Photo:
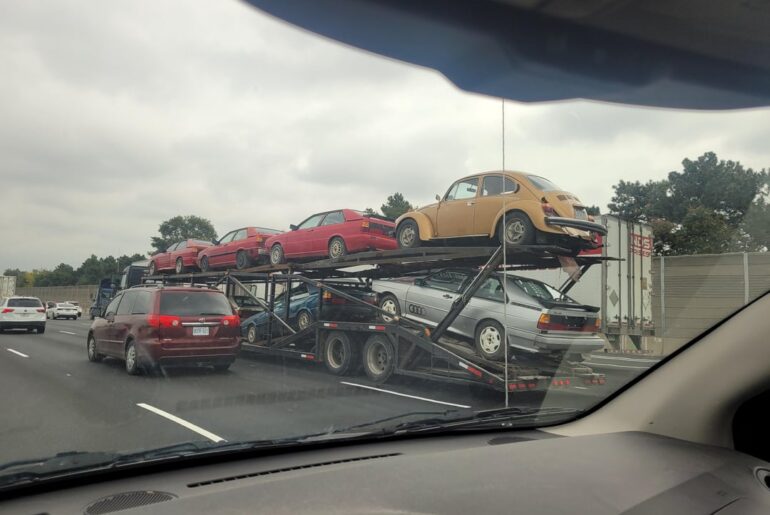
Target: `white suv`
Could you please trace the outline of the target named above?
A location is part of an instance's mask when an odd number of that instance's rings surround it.
[[[0,331],[19,328],[26,329],[31,332],[33,329],[40,333],[44,333],[46,324],[46,311],[40,299],[34,297],[12,296],[0,300]]]

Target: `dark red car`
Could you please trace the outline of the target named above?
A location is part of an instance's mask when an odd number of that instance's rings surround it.
[[[236,358],[240,344],[240,321],[226,297],[220,290],[206,287],[165,287],[157,285],[135,287],[122,291],[108,304],[101,316],[95,319],[90,328],[87,339],[88,360],[99,363],[104,357],[112,357],[124,360],[126,371],[132,375],[158,367],[188,365],[207,365],[219,370],[226,370]]]
[[[148,273],[152,276],[161,271],[174,270],[178,275],[190,269],[197,268],[197,257],[199,252],[204,249],[213,245],[213,243],[201,240],[192,239],[188,239],[172,245],[164,252],[156,254],[151,257]]]
[[[269,238],[266,242],[262,252],[269,255],[270,263],[276,265],[284,262],[288,259],[314,257],[329,257],[336,259],[347,254],[369,250],[389,250],[398,248],[394,238],[395,224],[388,219],[349,209],[342,209],[312,215],[300,224],[290,226],[291,231]]]
[[[204,250],[198,254],[197,262],[201,270],[205,272],[217,268],[231,268],[244,269],[258,262],[260,255],[260,249],[264,248],[265,242],[269,237],[283,233],[279,230],[256,227],[247,227],[228,232],[215,245]]]

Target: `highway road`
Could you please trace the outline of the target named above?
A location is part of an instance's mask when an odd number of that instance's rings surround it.
[[[88,362],[86,355],[86,338],[90,320],[67,321],[48,321],[44,335],[15,332],[0,333],[0,408],[4,414],[0,423],[0,464],[13,460],[51,456],[62,451],[107,451],[130,452],[190,441],[229,441],[278,438],[344,429],[349,426],[415,411],[413,418],[428,417],[450,410],[449,416],[504,406],[504,395],[491,392],[483,396],[466,386],[397,377],[385,384],[374,384],[364,376],[339,377],[328,374],[323,365],[261,356],[241,356],[226,373],[205,369],[173,369],[154,376],[127,376],[120,361]],[[608,385],[595,388],[577,386],[547,394],[546,402],[550,405],[589,407],[628,380],[633,372],[621,368],[608,375]],[[510,405],[536,405],[544,400],[530,396],[510,396]]]

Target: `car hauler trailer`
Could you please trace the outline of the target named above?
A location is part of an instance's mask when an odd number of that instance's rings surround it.
[[[266,336],[262,341],[241,344],[243,351],[323,363],[331,374],[346,375],[362,370],[374,381],[385,383],[393,374],[454,383],[473,384],[507,392],[538,391],[562,387],[605,384],[604,376],[579,363],[569,362],[527,363],[492,361],[479,357],[470,345],[446,335],[447,330],[486,279],[497,270],[518,271],[562,266],[562,259],[572,257],[568,250],[552,246],[528,246],[508,249],[484,247],[472,248],[436,247],[369,252],[328,260],[305,263],[255,267],[249,270],[147,277],[146,281],[198,284],[224,287],[229,297],[236,289],[241,296],[245,292],[268,313]],[[339,280],[348,279],[347,287],[366,287],[370,279],[405,275],[450,266],[478,267],[478,273],[458,297],[446,317],[434,328],[391,314],[352,295],[339,285]],[[293,286],[301,283],[312,285],[326,295],[342,299],[352,304],[365,305],[372,313],[371,320],[364,322],[330,319],[325,316],[323,303],[319,301],[313,322],[302,330],[286,322],[291,296],[287,294],[280,313],[276,311],[276,291],[291,291]],[[571,258],[584,271],[605,259],[599,256]],[[263,296],[251,294],[253,284],[266,285]],[[378,313],[393,318],[391,323],[379,321]],[[275,326],[284,334],[273,335]]]

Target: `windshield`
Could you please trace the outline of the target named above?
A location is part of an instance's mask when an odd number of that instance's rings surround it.
[[[548,419],[518,418],[510,430],[568,421],[586,412],[770,289],[770,144],[770,108],[702,111],[638,107],[596,101],[520,102],[465,92],[436,71],[362,51],[286,24],[241,1],[70,2],[4,1],[0,23],[0,200],[4,215],[0,245],[0,299],[0,353],[3,383],[0,464],[73,452],[137,453],[188,442],[218,445],[336,435],[392,428],[424,419],[455,420],[500,407],[548,412]],[[446,47],[448,62],[467,58]],[[165,252],[180,241],[188,244],[181,252]],[[654,80],[643,91],[653,98]]]

